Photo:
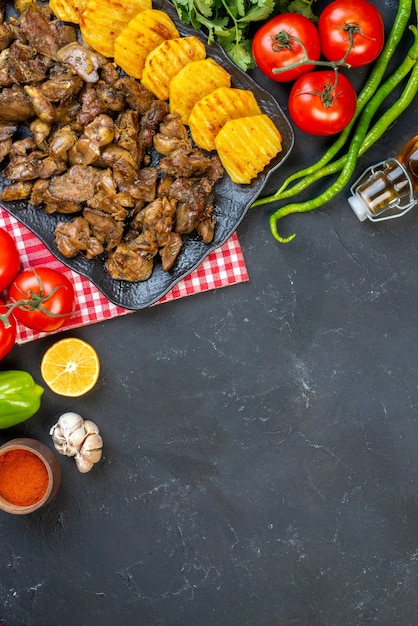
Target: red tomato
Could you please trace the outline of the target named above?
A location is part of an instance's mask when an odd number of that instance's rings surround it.
[[[13,310],[16,320],[29,328],[40,331],[50,331],[58,329],[73,314],[74,290],[72,284],[64,274],[47,267],[37,267],[25,271],[19,274],[14,281],[10,289],[9,296],[11,303],[18,301],[29,301]]]
[[[355,113],[357,99],[355,89],[349,80],[343,75],[332,70],[323,70],[308,73],[300,77],[293,86],[289,95],[289,112],[294,122],[301,130],[312,135],[331,135],[339,132],[348,125]]]
[[[307,17],[294,13],[286,13],[275,16],[258,29],[253,38],[252,45],[252,50],[255,61],[260,70],[267,76],[275,81],[282,82],[294,80],[303,74],[313,70],[313,64],[304,65],[278,73],[274,73],[275,68],[282,69],[303,59],[307,55],[308,59],[317,61],[321,54],[319,35],[316,27]]]
[[[15,242],[8,232],[1,228],[0,229],[0,291],[2,291],[10,285],[20,269],[20,257]]]
[[[366,0],[336,0],[325,7],[319,16],[318,27],[323,55],[330,61],[338,61],[342,59],[350,48],[350,33],[352,33],[352,40],[353,46],[345,59],[346,63],[353,67],[363,66],[373,61],[379,56],[384,44],[384,23],[380,12],[375,6]]]
[[[11,350],[15,344],[16,338],[16,324],[15,320],[11,314],[6,318],[1,317],[1,316],[6,314],[9,308],[0,300],[0,355],[0,359],[3,359]]]

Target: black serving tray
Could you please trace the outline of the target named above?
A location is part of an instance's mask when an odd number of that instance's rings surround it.
[[[219,63],[232,75],[232,87],[252,90],[263,112],[268,114],[281,132],[283,144],[282,151],[250,185],[235,185],[226,174],[217,184],[214,214],[217,222],[213,241],[208,245],[193,233],[183,238],[183,246],[172,269],[164,273],[157,259],[152,276],[147,281],[131,283],[112,279],[105,270],[103,258],[88,260],[80,254],[76,257],[69,259],[60,254],[56,246],[54,233],[57,222],[72,218],[74,216],[57,215],[49,215],[42,209],[34,207],[26,202],[6,202],[0,203],[5,209],[38,236],[50,251],[64,264],[91,281],[112,303],[128,309],[138,310],[149,306],[157,301],[164,295],[178,282],[193,271],[213,250],[221,246],[228,240],[244,217],[252,203],[260,194],[271,174],[283,165],[293,146],[294,136],[292,127],[274,97],[261,87],[247,74],[238,68],[229,58],[218,44],[207,45],[207,40],[203,33],[181,23],[173,5],[166,0],[155,0],[153,6],[168,13],[174,21],[179,31],[183,36],[194,35],[203,41],[207,47],[207,56],[211,57]],[[0,172],[0,186],[4,183]]]

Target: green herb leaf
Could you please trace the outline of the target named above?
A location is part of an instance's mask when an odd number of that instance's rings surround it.
[[[194,0],[195,9],[197,13],[200,13],[206,17],[209,18],[214,14],[214,3],[210,0]],[[189,1],[189,5],[191,4]]]
[[[253,22],[267,19],[274,10],[274,0],[173,0],[180,19],[184,24],[190,24],[196,29],[202,29],[206,31],[209,44],[217,40],[234,63],[244,71],[254,67],[254,62],[251,51],[251,42],[248,38],[249,25]]]
[[[293,0],[288,3],[288,11],[298,13],[305,16],[312,21],[316,23],[318,21],[317,16],[313,13],[312,5],[315,0]]]
[[[240,24],[261,21],[265,20],[269,17],[272,12],[274,8],[275,4],[274,0],[260,0],[257,4],[250,7],[246,13],[239,21]]]
[[[247,39],[243,39],[239,42],[225,43],[224,48],[226,52],[233,62],[244,71],[251,69],[255,66],[254,60],[251,51],[251,42]]]

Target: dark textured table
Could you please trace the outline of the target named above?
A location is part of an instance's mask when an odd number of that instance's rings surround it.
[[[70,333],[90,342],[97,350],[103,367],[96,389],[78,400],[65,399],[45,390],[41,411],[24,425],[0,432],[0,443],[19,435],[34,437],[52,446],[48,430],[63,411],[74,410],[98,423],[104,439],[103,461],[88,474],[79,474],[72,460],[61,456],[62,486],[50,506],[28,516],[12,516],[0,511],[0,622],[6,626],[124,625],[129,626],[414,626],[418,619],[418,367],[418,302],[417,211],[400,219],[379,224],[359,223],[342,194],[319,211],[283,219],[282,234],[298,233],[291,245],[280,245],[271,236],[268,221],[272,205],[250,211],[238,229],[251,281],[157,306]],[[395,152],[417,131],[417,103],[359,163],[357,172]],[[286,165],[268,185],[272,191],[289,172],[315,159],[329,141],[296,134],[295,147]],[[15,349],[1,364],[1,369],[25,368],[40,382],[40,359],[56,335]],[[280,103],[286,108],[287,87],[270,85]],[[387,3],[385,19],[389,25],[398,3]]]

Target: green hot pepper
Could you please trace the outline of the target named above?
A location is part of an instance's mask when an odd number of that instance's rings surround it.
[[[18,370],[0,371],[0,429],[5,429],[20,423],[28,419],[38,411],[44,389],[36,383],[32,377],[28,372]]]

